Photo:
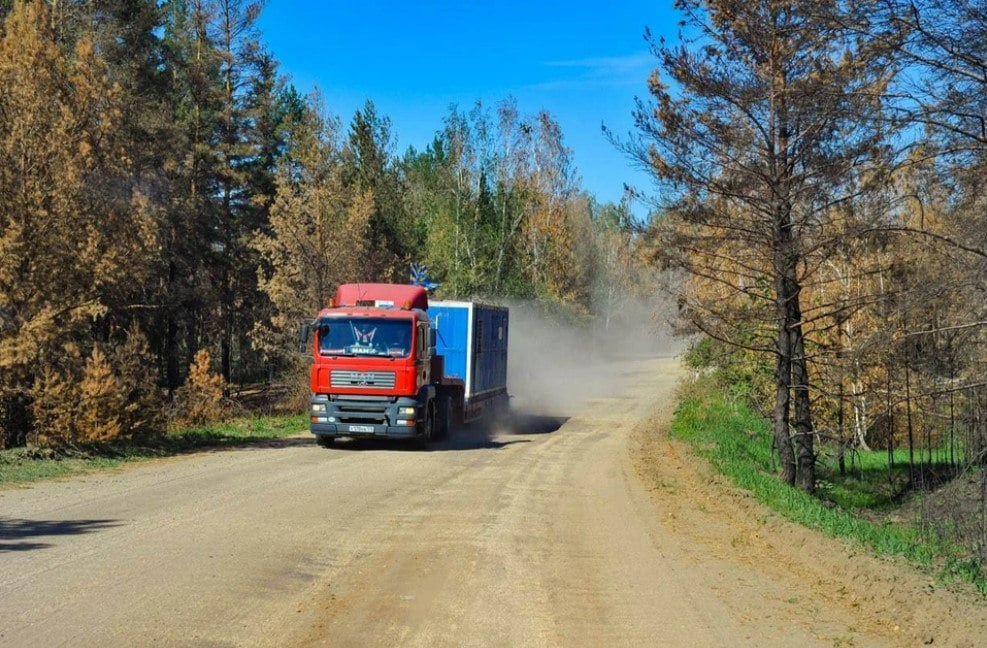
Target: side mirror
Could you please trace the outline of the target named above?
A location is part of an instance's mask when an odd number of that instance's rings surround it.
[[[435,357],[436,353],[436,330],[429,328],[428,345],[429,347],[428,352],[429,356]]]
[[[310,324],[304,324],[300,327],[298,339],[298,353],[305,355],[309,353],[309,344],[312,328]]]

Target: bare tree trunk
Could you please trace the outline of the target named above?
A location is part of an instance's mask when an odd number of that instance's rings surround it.
[[[169,313],[166,324],[165,349],[166,377],[166,384],[168,391],[169,397],[171,397],[180,384],[178,348],[178,335],[179,329],[175,316]]]
[[[792,221],[792,209],[787,200],[781,199],[776,207],[775,218],[775,265],[779,340],[778,351],[780,355],[776,377],[775,433],[779,451],[782,455],[783,476],[787,484],[794,485],[797,481],[800,488],[810,493],[814,491],[814,455],[812,449],[812,434],[808,388],[808,377],[801,320],[800,295],[801,288],[798,281],[798,266],[799,252]],[[795,435],[798,456],[796,465],[789,431],[791,411],[791,398],[794,389]],[[782,151],[787,151],[786,127],[783,118],[779,130]],[[785,157],[781,156],[777,161],[782,169],[786,166]],[[787,184],[782,183],[784,188],[781,193],[787,196]],[[784,439],[779,435],[784,427]]]
[[[793,327],[792,339],[793,345],[792,362],[793,384],[795,400],[795,436],[798,459],[798,487],[811,495],[815,490],[815,471],[814,430],[812,425],[809,378],[807,360],[805,356],[804,339],[800,322]],[[797,321],[802,320],[797,297],[793,301],[795,310],[798,317]]]
[[[797,244],[792,233],[782,239],[790,247],[788,252],[783,246],[783,251],[790,260],[786,265],[786,277],[784,281],[787,285],[785,305],[786,309],[786,324],[790,331],[792,375],[795,421],[795,441],[797,456],[797,481],[799,488],[808,493],[813,493],[815,489],[815,477],[814,430],[812,425],[809,376],[802,322],[802,315],[800,302],[801,290],[796,273]]]
[[[914,437],[912,413],[911,391],[910,364],[907,351],[906,350],[905,365],[905,393],[907,433],[908,437],[909,467],[910,478],[913,482],[915,478],[914,445]]]
[[[782,479],[786,484],[795,485],[796,467],[789,427],[790,415],[791,378],[792,370],[790,333],[786,325],[786,307],[784,298],[785,290],[783,281],[778,279],[778,309],[779,323],[777,335],[777,358],[775,376],[776,389],[774,410],[772,419],[774,444],[777,449],[782,470]]]
[[[893,474],[893,470],[895,465],[895,435],[894,416],[892,398],[892,359],[889,355],[887,362],[886,371],[886,412],[888,431],[888,473],[890,481]]]
[[[949,398],[949,461],[951,469],[955,474],[956,465],[955,448],[955,433],[956,429],[955,422],[955,401],[954,392],[950,389]],[[950,385],[955,379],[955,359],[950,351]]]
[[[845,429],[845,420],[844,381],[842,375],[840,377],[838,388],[837,432],[838,440],[838,468],[841,476],[846,475],[846,461],[845,457],[847,445]]]

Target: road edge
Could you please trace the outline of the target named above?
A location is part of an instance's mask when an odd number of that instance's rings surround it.
[[[857,622],[855,627],[882,636],[897,645],[931,644],[974,648],[987,644],[987,607],[976,594],[936,587],[933,579],[902,559],[876,557],[870,550],[828,536],[790,521],[756,501],[750,493],[734,486],[705,460],[693,453],[688,445],[670,437],[670,426],[678,402],[677,389],[669,402],[657,399],[651,413],[628,435],[627,458],[630,473],[650,495],[651,512],[671,534],[688,529],[729,528],[716,534],[690,533],[690,541],[701,542],[728,559],[750,562],[752,554],[781,567],[799,587],[798,594],[808,593],[840,608]],[[745,539],[738,547],[735,538]]]

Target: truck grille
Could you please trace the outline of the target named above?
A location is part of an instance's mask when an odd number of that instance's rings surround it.
[[[331,387],[348,387],[378,389],[393,389],[395,385],[395,372],[366,372],[339,370],[332,370],[330,375]]]

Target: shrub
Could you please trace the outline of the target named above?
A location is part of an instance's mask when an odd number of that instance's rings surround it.
[[[126,405],[124,392],[119,380],[101,349],[95,348],[81,369],[74,362],[60,368],[51,366],[44,369],[34,388],[32,408],[35,421],[30,440],[32,444],[42,446],[57,446],[77,443],[110,441],[119,438],[124,430],[123,411]]]
[[[77,414],[74,420],[75,428],[75,438],[82,441],[110,441],[119,437],[124,428],[125,411],[128,407],[123,386],[111,367],[105,355],[100,349],[96,348],[87,360],[82,379],[78,386]]]
[[[231,411],[225,396],[226,384],[222,376],[211,372],[210,367],[211,362],[209,352],[201,349],[196,355],[185,384],[176,391],[171,412],[171,428],[199,426],[227,419]]]
[[[33,385],[31,407],[33,418],[33,425],[27,439],[28,444],[46,447],[65,445],[76,440],[75,420],[78,400],[78,381],[72,370],[60,370],[50,366],[43,369]]]
[[[121,387],[125,394],[123,414],[127,435],[133,438],[146,437],[164,430],[163,395],[159,387],[159,377],[156,360],[149,348],[147,339],[139,329],[135,329],[130,332],[125,341],[114,348],[111,361],[117,373]]]

